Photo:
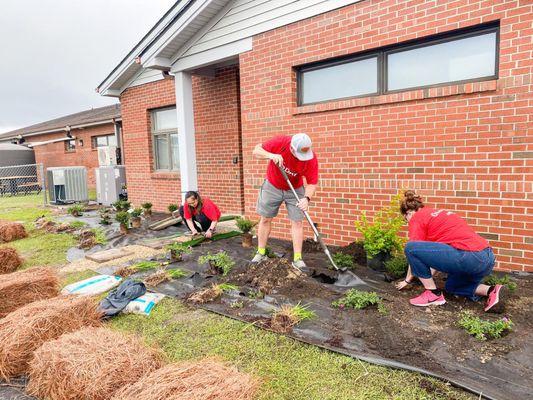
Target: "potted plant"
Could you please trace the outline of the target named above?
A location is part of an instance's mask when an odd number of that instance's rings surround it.
[[[214,274],[221,274],[225,277],[235,265],[235,263],[229,255],[224,251],[214,254],[208,253],[207,255],[199,257],[198,262],[201,264],[208,263],[210,267],[210,272]]]
[[[170,204],[167,208],[169,212],[173,215],[175,214],[173,213],[179,209],[177,208],[179,208],[177,204],[171,203],[173,204]]]
[[[115,202],[112,205],[117,212],[130,210],[131,204],[131,203],[125,200],[119,200]]]
[[[67,212],[73,216],[76,217],[82,216],[85,209],[81,204],[75,204],[67,209]]]
[[[133,228],[140,228],[141,226],[141,215],[143,211],[142,208],[135,208],[131,210],[130,209],[132,229]]]
[[[242,246],[247,248],[252,246],[253,245],[252,240],[253,236],[250,232],[251,230],[257,223],[246,218],[239,217],[236,220],[237,227],[243,232],[242,241]]]
[[[377,212],[374,217],[372,222],[369,221],[364,211],[362,214],[360,220],[355,223],[356,228],[363,236],[363,245],[367,255],[367,266],[378,271],[385,271],[385,262],[389,260],[393,251],[402,251],[404,240],[399,236],[399,232],[404,222],[404,220],[399,211],[399,195],[396,195],[388,205]]]
[[[169,257],[171,262],[177,262],[182,261],[183,257],[183,254],[188,254],[192,252],[191,248],[181,243],[172,243],[166,247],[170,252],[170,257]]]
[[[152,214],[152,203],[148,202],[141,204],[142,210],[143,208],[143,213],[145,217],[150,217]]]
[[[120,223],[120,230],[123,234],[127,234],[129,229],[130,218],[130,214],[126,211],[118,211],[115,217],[116,221]]]

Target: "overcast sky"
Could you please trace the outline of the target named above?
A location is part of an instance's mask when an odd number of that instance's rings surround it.
[[[101,97],[94,89],[177,0],[0,0],[0,133],[92,108],[118,103],[118,98]]]

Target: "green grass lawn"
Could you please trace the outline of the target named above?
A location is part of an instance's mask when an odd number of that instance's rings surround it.
[[[149,317],[134,315],[119,316],[107,323],[112,329],[139,334],[150,344],[161,348],[170,361],[197,359],[207,356],[217,356],[260,378],[262,382],[258,398],[262,400],[349,400],[393,399],[397,400],[428,399],[470,399],[474,397],[437,380],[427,378],[417,374],[375,366],[341,355],[304,344],[284,336],[271,333],[247,324],[196,309],[191,309],[175,299],[167,298],[154,309]],[[0,218],[24,222],[31,236],[9,244],[19,249],[27,258],[25,267],[36,265],[59,265],[65,262],[65,251],[74,244],[73,236],[66,234],[47,234],[33,230],[32,222],[40,215],[51,215],[50,211],[41,207],[42,196],[27,196],[19,198],[0,198]],[[62,278],[64,285],[95,275],[93,271],[83,271],[70,274]]]

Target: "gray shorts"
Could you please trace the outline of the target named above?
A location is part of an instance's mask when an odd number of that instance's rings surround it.
[[[299,221],[303,220],[304,216],[303,212],[297,207],[297,201],[291,190],[282,190],[275,187],[267,180],[265,180],[260,189],[258,198],[256,211],[260,215],[267,218],[274,218],[278,213],[280,206],[284,201],[288,212],[289,219],[293,221]],[[295,190],[301,199],[305,193],[304,187],[301,187]]]

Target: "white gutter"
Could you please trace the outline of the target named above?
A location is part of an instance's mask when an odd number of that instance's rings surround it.
[[[46,141],[29,143],[26,144],[27,147],[32,148],[38,146],[45,145],[53,143],[65,141],[70,140],[75,140],[76,138],[76,136],[71,136],[73,137],[67,137],[56,139]]]

